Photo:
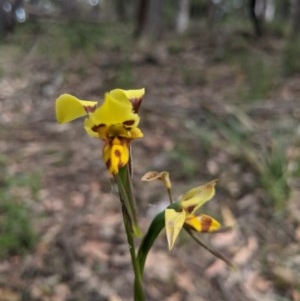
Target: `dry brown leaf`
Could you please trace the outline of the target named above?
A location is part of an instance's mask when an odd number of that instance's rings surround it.
[[[14,291],[8,288],[0,288],[0,301],[19,301],[21,300],[21,296],[20,293]]]
[[[272,271],[275,277],[279,280],[287,285],[292,286],[296,286],[300,284],[300,281],[297,275],[294,271],[289,268],[278,266],[274,266],[276,267],[272,268]]]
[[[165,301],[178,301],[182,300],[182,296],[183,297],[181,293],[180,292],[176,292],[174,293],[165,299]]]
[[[176,276],[176,280],[178,287],[179,287],[187,292],[191,292],[195,291],[195,287],[196,288],[193,281],[193,276],[188,270],[187,272],[181,273],[177,273]]]
[[[251,258],[257,250],[259,245],[256,237],[252,236],[248,238],[247,245],[239,249],[235,255],[233,259],[233,262],[237,265],[242,265],[248,263]]]
[[[175,265],[173,258],[168,255],[167,253],[160,251],[154,251],[149,253],[147,258],[146,265],[146,274],[152,278],[165,282],[168,282],[172,276],[174,271]]]
[[[224,274],[227,268],[227,266],[225,262],[221,260],[216,260],[205,270],[204,274],[209,278],[215,277],[217,275]]]
[[[110,253],[109,255],[111,245],[109,243],[105,243],[96,241],[86,241],[80,248],[79,253],[83,256],[88,256],[92,258],[97,260],[104,261],[108,260],[110,257]]]

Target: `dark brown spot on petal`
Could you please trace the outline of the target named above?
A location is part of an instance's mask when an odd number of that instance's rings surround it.
[[[92,127],[92,131],[97,132],[98,132],[98,131],[101,127],[105,127],[107,125],[103,124],[98,124],[100,125],[96,125]]]
[[[124,121],[123,124],[125,126],[130,126],[134,125],[135,121],[133,120],[126,120],[128,121]]]
[[[191,207],[187,207],[186,210],[189,214],[190,213],[194,210],[195,206],[189,206]]]
[[[115,150],[114,153],[116,157],[121,157],[121,154],[120,150]]]
[[[202,227],[201,231],[204,232],[208,232],[210,229],[210,227],[212,223],[212,219],[210,217],[204,216],[201,219],[201,227]]]

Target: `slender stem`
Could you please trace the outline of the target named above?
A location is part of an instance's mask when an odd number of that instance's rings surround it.
[[[131,228],[130,222],[125,208],[123,207],[122,209],[124,224],[126,232],[128,244],[129,244],[129,249],[131,257],[131,260],[135,276],[134,285],[134,301],[144,301],[144,294],[142,284],[142,277],[135,251],[135,246],[134,239]]]
[[[119,174],[115,176],[116,182],[118,186],[119,192],[122,208],[123,220],[127,237],[131,259],[132,264],[135,277],[134,284],[134,301],[144,301],[144,294],[142,284],[142,276],[141,271],[135,251],[134,235],[139,235],[140,231],[137,223],[134,200],[132,190],[132,184],[131,179],[126,165],[125,167],[120,170]]]
[[[131,181],[129,168],[126,164],[126,166],[120,169],[119,173],[115,177],[116,182],[118,186],[119,192],[127,212],[129,216],[129,220],[134,236],[139,237],[143,234],[142,233],[138,225],[137,218],[136,210],[135,201],[134,195],[132,189],[132,183]]]
[[[188,229],[186,229],[186,230],[191,237],[200,245],[205,249],[215,256],[223,261],[232,268],[235,269],[237,269],[236,268],[233,263],[222,254],[218,251],[209,246],[200,239],[201,238],[196,237],[192,231]]]
[[[173,203],[172,194],[172,193],[170,188],[167,188],[167,191],[170,203],[171,205]]]

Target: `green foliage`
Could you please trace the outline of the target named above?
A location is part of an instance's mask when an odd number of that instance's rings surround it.
[[[244,33],[237,31],[236,32],[231,28],[229,34],[225,32],[223,37],[219,37],[220,42],[216,43],[214,35],[212,38],[212,45],[215,49],[212,53],[212,60],[218,63],[234,66],[240,76],[239,92],[236,96],[236,100],[243,101],[258,101],[267,98],[273,91],[277,81],[280,80],[280,58],[273,47],[269,44],[267,40],[252,40],[254,39],[246,30]]]
[[[63,60],[67,58],[72,54],[76,54],[76,52],[82,51],[87,53],[95,50],[100,47],[100,42],[103,35],[103,31],[100,25],[86,23],[76,22],[66,22],[68,23],[48,25],[44,29],[44,34],[40,37],[38,46],[42,54],[48,57],[55,58],[59,60]]]
[[[92,50],[97,48],[99,39],[103,36],[103,29],[101,25],[97,24],[82,22],[68,22],[70,23],[63,24],[61,28],[61,32],[60,34],[66,38],[68,46],[72,49],[90,49]]]
[[[13,177],[0,178],[0,253],[0,257],[4,258],[11,255],[24,255],[34,247],[36,240],[36,236],[33,229],[29,210],[20,196],[16,196],[14,192],[19,189],[24,188],[29,188],[32,196],[36,195],[39,188],[39,181],[37,175],[22,175]],[[6,168],[4,160],[0,161],[0,169],[3,175]]]
[[[0,256],[3,257],[10,255],[23,255],[29,251],[34,246],[35,242],[35,236],[33,232],[32,227],[28,213],[27,209],[16,201],[8,198],[9,199],[1,199],[0,204]]]
[[[4,78],[5,72],[3,69],[3,68],[0,67],[0,80],[3,76]]]
[[[128,59],[124,59],[120,65],[120,67],[117,72],[113,81],[112,87],[121,87],[124,89],[130,89],[134,84],[133,85],[134,80],[133,79],[132,68],[130,63]]]
[[[237,120],[232,120],[228,122],[218,122],[217,125],[218,129],[222,135],[229,143],[227,150],[237,157],[243,162],[248,164],[251,169],[256,173],[258,182],[268,196],[275,210],[279,213],[284,212],[287,198],[288,199],[290,191],[288,183],[287,170],[288,163],[282,141],[280,135],[275,135],[276,139],[270,141],[271,147],[263,151],[266,147],[259,142],[253,142],[253,134],[248,130]]]
[[[192,145],[190,144],[185,145],[181,144],[183,145],[178,145],[175,149],[170,152],[170,159],[175,162],[172,164],[178,173],[178,170],[181,170],[182,175],[183,175],[187,178],[193,178],[199,171],[199,165],[195,163],[194,159],[192,157],[191,152],[192,150],[188,147]]]
[[[247,100],[259,100],[263,99],[267,97],[268,93],[272,88],[275,79],[274,70],[274,63],[267,57],[263,54],[252,53],[246,53],[243,58],[240,59],[240,66],[242,70],[245,75],[245,80],[244,84],[241,88],[240,95],[241,98]]]
[[[282,212],[285,208],[286,201],[289,195],[289,190],[287,174],[287,169],[288,163],[285,154],[284,150],[279,143],[274,145],[268,154],[263,160],[260,165],[259,173],[260,177],[259,179],[262,186],[268,194],[271,199],[273,200],[275,208],[278,212]]]
[[[293,39],[288,39],[285,47],[283,51],[283,70],[285,75],[288,76],[295,74],[300,72],[300,59],[299,61],[300,53],[300,37],[296,37]]]

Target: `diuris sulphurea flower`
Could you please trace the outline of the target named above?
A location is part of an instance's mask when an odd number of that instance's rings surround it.
[[[213,197],[215,193],[215,188],[216,182],[215,180],[208,183],[199,186],[190,190],[178,201],[178,205],[176,209],[171,209],[167,208],[165,211],[165,225],[169,250],[173,248],[175,242],[182,228],[187,228],[199,232],[212,232],[218,230],[221,226],[219,222],[213,218],[207,215],[197,213],[198,209],[202,206]]]
[[[63,94],[56,99],[56,115],[58,123],[67,123],[81,117],[86,116],[84,123],[84,127],[87,133],[91,136],[99,138],[104,141],[102,157],[109,171],[112,175],[118,174],[119,170],[127,164],[130,156],[129,145],[132,140],[144,137],[138,126],[140,119],[138,111],[145,93],[145,89],[129,90],[115,89],[105,94],[103,103],[100,105],[95,101],[91,101],[81,100],[69,94]]]

